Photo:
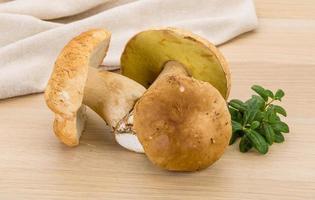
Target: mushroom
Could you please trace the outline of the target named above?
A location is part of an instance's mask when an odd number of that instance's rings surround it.
[[[110,37],[110,33],[103,29],[95,29],[83,33],[71,40],[63,49],[57,59],[49,81],[45,91],[45,99],[48,106],[55,114],[54,126],[54,131],[58,138],[65,144],[69,146],[75,146],[79,144],[79,139],[84,127],[86,119],[86,105],[96,112],[108,125],[115,129],[120,121],[129,114],[138,98],[144,93],[145,89],[142,85],[126,77],[116,73],[96,69],[101,63],[105,56],[109,45]],[[117,142],[133,151],[143,151],[142,146],[132,145],[135,139],[138,144],[137,138],[131,131],[127,134],[119,135],[115,138]]]
[[[209,166],[219,159],[228,145],[231,134],[231,128],[230,115],[225,100],[228,96],[230,89],[230,76],[229,69],[225,60],[219,51],[209,42],[191,33],[176,29],[167,28],[167,29],[148,30],[140,33],[133,37],[127,44],[121,58],[122,74],[138,82],[148,88],[142,97],[138,100],[130,117],[134,123],[132,128],[136,133],[138,138],[144,149],[146,155],[154,164],[164,169],[175,171],[193,171],[203,169]]]

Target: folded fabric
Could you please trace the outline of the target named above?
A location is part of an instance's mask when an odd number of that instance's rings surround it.
[[[109,0],[55,0],[51,1],[47,0],[14,0],[16,1],[11,1],[1,4],[0,5],[0,12],[20,14],[27,15],[31,15],[38,18],[43,19],[54,19],[67,16],[73,15],[87,10],[108,1]]]
[[[82,32],[92,28],[105,28],[113,33],[109,52],[103,64],[109,66],[119,66],[119,59],[124,46],[130,37],[139,31],[154,27],[178,27],[192,31],[206,38],[214,44],[220,44],[240,34],[254,29],[257,25],[257,18],[252,0],[198,0],[198,4],[193,0],[172,0],[168,1],[160,0],[116,1],[86,1],[62,0],[58,1],[38,0],[18,0],[0,3],[0,99],[16,96],[40,92],[44,90],[56,58],[63,47],[70,39]],[[103,12],[67,24],[45,21],[41,20],[62,17],[80,13],[93,7],[102,4]],[[48,10],[48,6],[55,6]]]

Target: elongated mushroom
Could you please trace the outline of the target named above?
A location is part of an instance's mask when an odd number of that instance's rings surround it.
[[[132,38],[128,43],[121,58],[122,73],[149,88],[136,104],[132,117],[133,121],[133,129],[136,133],[149,159],[158,166],[165,169],[175,171],[193,171],[206,168],[220,158],[227,146],[231,135],[231,128],[230,117],[225,100],[228,96],[230,88],[230,73],[225,60],[219,51],[211,44],[205,40],[191,33],[175,29],[161,29],[141,32]]]
[[[85,108],[85,104],[93,110],[106,121],[108,125],[115,129],[118,124],[132,109],[136,101],[144,92],[145,88],[134,81],[119,74],[96,69],[101,63],[105,56],[109,45],[110,37],[110,33],[102,28],[85,32],[76,37],[66,45],[56,60],[52,74],[45,91],[45,99],[48,106],[55,114],[54,127],[54,132],[63,143],[69,146],[75,146],[79,144],[79,139],[84,127],[86,119]],[[131,135],[125,134],[126,137],[117,136],[116,141],[123,146],[130,147],[129,143],[133,143],[133,140],[137,140],[136,136],[131,133]],[[133,151],[143,151],[141,146],[131,145]]]

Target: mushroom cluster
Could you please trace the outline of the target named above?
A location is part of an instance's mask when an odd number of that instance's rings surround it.
[[[231,124],[229,112],[226,103],[230,89],[230,75],[227,63],[222,55],[212,44],[196,35],[186,31],[170,28],[142,31],[129,40],[121,57],[121,67],[122,75],[97,69],[105,56],[109,45],[110,33],[103,29],[91,30],[76,37],[66,45],[57,59],[54,69],[45,92],[45,97],[48,107],[55,113],[54,132],[62,142],[69,146],[75,146],[79,144],[79,139],[86,121],[85,106],[89,107],[102,117],[107,124],[112,127],[117,142],[122,146],[130,150],[146,154],[150,161],[161,168],[173,171],[194,171],[206,168],[219,159],[228,145],[231,134]]]

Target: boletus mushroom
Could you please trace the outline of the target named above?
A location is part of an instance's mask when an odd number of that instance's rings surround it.
[[[55,133],[62,142],[69,146],[75,146],[79,144],[79,139],[84,127],[86,119],[85,105],[89,107],[93,110],[109,124],[114,130],[118,124],[132,109],[137,99],[144,93],[145,89],[142,85],[126,77],[116,73],[105,71],[99,71],[97,68],[101,63],[105,56],[108,48],[111,34],[102,28],[85,32],[71,40],[63,49],[57,59],[45,92],[45,99],[48,106],[55,114],[55,118],[53,127]],[[133,133],[116,136],[116,141],[127,148],[134,151],[143,151],[141,146],[138,142],[137,138]]]
[[[230,75],[228,65],[219,51],[209,42],[191,33],[176,29],[168,29],[150,30],[142,32],[134,36],[127,44],[121,58],[122,74],[149,88],[137,102],[131,116],[133,120],[133,129],[144,149],[145,153],[154,164],[164,169],[175,171],[193,171],[206,168],[219,159],[228,145],[231,134],[231,127],[230,116],[225,100],[228,96],[230,89]]]

